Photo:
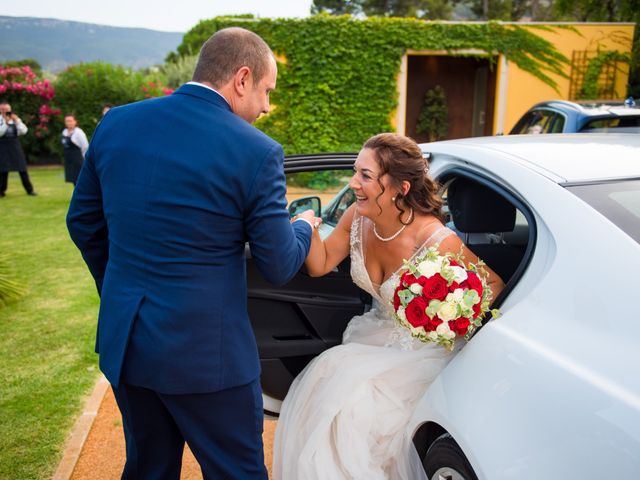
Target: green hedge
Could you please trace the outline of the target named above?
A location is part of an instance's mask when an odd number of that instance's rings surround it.
[[[204,41],[217,30],[231,26],[240,26],[256,32],[266,40],[278,56],[286,57],[286,63],[280,65],[277,87],[272,96],[272,102],[276,107],[269,115],[259,120],[257,125],[281,143],[288,154],[324,151],[356,151],[369,136],[391,130],[390,117],[397,104],[396,80],[402,57],[408,49],[449,51],[454,55],[463,55],[455,51],[474,49],[494,54],[501,53],[524,70],[555,87],[549,73],[566,76],[563,71],[568,61],[551,43],[518,25],[493,22],[481,23],[445,23],[396,18],[372,18],[361,20],[346,16],[318,15],[303,19],[250,19],[219,17],[202,21],[186,34],[176,52],[169,55],[169,60],[197,53]]]

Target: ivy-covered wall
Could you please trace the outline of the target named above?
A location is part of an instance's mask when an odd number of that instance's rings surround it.
[[[327,151],[357,151],[369,136],[392,129],[389,119],[397,104],[396,80],[403,55],[409,50],[445,50],[454,55],[473,56],[468,50],[505,55],[511,62],[547,83],[555,85],[549,74],[565,76],[563,72],[567,59],[548,41],[517,25],[493,22],[481,23],[459,23],[427,22],[414,19],[394,18],[370,18],[362,21],[348,16],[338,17],[320,15],[302,19],[255,19],[220,17],[202,21],[187,33],[173,58],[197,53],[203,43],[217,30],[231,26],[240,26],[251,30],[263,37],[283,62],[279,66],[277,87],[272,96],[273,111],[258,121],[257,126],[282,143],[287,154]]]

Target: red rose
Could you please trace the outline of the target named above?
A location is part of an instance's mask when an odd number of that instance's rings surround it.
[[[449,324],[450,329],[456,333],[457,335],[462,336],[466,335],[468,328],[470,324],[470,320],[466,318],[458,318],[458,319],[450,321]]]
[[[465,281],[469,286],[472,289],[476,290],[477,294],[482,298],[483,286],[481,281],[477,274],[471,271],[467,271],[467,280]]]
[[[401,284],[406,286],[407,287],[411,286],[413,284],[418,282],[418,279],[412,274],[408,271],[402,275],[401,280]]]
[[[400,298],[398,294],[398,293],[404,289],[401,285],[395,289],[393,299],[394,310],[396,310],[397,311],[401,304]]]
[[[414,327],[424,326],[429,319],[425,311],[428,305],[426,300],[422,297],[415,297],[407,306],[405,312],[408,322]]]
[[[423,286],[422,295],[430,300],[433,299],[444,300],[449,292],[447,285],[447,281],[439,274],[436,274],[428,278],[422,277],[417,281]]]
[[[477,304],[473,305],[473,307],[472,308],[474,313],[473,318],[477,318],[481,312],[481,303],[483,302],[478,302]]]
[[[457,262],[454,260],[450,259],[449,261],[449,265],[453,267],[453,266],[457,266],[460,267],[461,265]]]
[[[451,285],[449,287],[449,291],[452,292],[459,288],[468,288],[470,287],[465,287],[463,283],[463,285],[456,283],[458,282],[453,281]]]
[[[423,326],[427,332],[435,331],[439,324],[440,325],[443,321],[436,315],[432,318],[427,317],[428,319],[427,323]]]

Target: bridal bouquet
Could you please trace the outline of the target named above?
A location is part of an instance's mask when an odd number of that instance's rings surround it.
[[[450,350],[453,349],[456,337],[460,336],[468,340],[475,329],[481,325],[483,317],[490,311],[491,293],[486,281],[480,273],[482,262],[477,265],[470,263],[465,265],[460,255],[447,254],[441,255],[435,246],[428,249],[426,254],[411,261],[406,261],[402,271],[400,283],[394,292],[393,305],[397,321],[403,326],[409,329],[412,335],[424,342],[434,342]],[[497,316],[498,310],[493,310],[490,315]]]

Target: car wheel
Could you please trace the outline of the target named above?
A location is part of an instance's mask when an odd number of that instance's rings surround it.
[[[434,441],[429,448],[423,460],[423,465],[426,473],[429,480],[478,480],[468,460],[458,445],[449,434],[443,434]]]

